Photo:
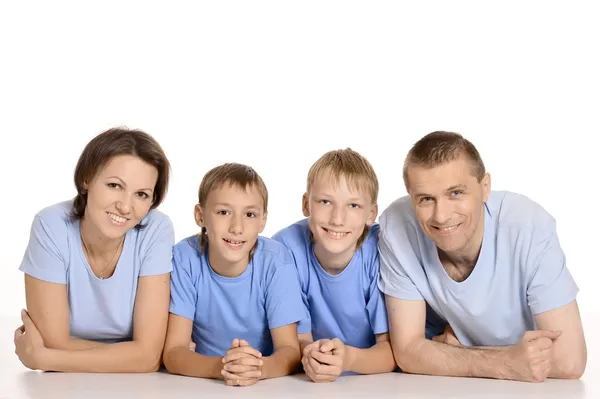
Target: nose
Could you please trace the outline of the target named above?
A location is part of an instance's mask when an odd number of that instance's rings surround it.
[[[116,209],[122,214],[128,214],[131,210],[131,200],[130,196],[126,193],[123,193],[119,199],[116,203]]]
[[[433,217],[433,221],[438,225],[444,225],[451,217],[452,213],[451,206],[447,201],[441,200],[435,203],[435,207]]]
[[[230,220],[229,232],[232,234],[238,235],[243,233],[243,223],[241,215],[234,215]]]
[[[329,223],[334,226],[340,226],[344,225],[345,220],[346,208],[343,206],[334,205],[331,210]]]

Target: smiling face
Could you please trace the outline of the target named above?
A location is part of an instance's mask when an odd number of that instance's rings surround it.
[[[471,258],[476,257],[482,242],[484,226],[483,215],[483,203],[487,201],[490,190],[490,176],[486,173],[479,183],[473,172],[473,166],[463,155],[456,159],[431,168],[418,165],[409,165],[407,171],[407,188],[419,223],[422,229],[442,252]]]
[[[84,187],[87,191],[87,202],[84,215],[83,222],[94,228],[92,234],[102,239],[113,240],[121,237],[129,230],[138,224],[147,214],[152,204],[153,193],[158,177],[158,172],[156,168],[135,156],[125,155],[112,157],[90,182],[84,182]]]
[[[313,237],[315,254],[324,268],[336,268],[345,267],[352,258],[356,249],[358,241],[364,233],[366,226],[371,225],[377,216],[377,207],[365,189],[348,183],[346,179],[342,176],[336,184],[330,173],[321,173],[314,181],[308,193],[303,195],[303,213],[308,219],[308,224]]]
[[[250,185],[244,188],[238,185],[227,182],[208,193],[204,206],[197,204],[195,208],[195,216],[197,224],[201,227],[206,228],[208,239],[208,252],[210,265],[217,273],[229,276],[235,276],[243,273],[248,264],[250,252],[254,247],[266,224],[267,213],[264,207],[265,200],[255,185]]]

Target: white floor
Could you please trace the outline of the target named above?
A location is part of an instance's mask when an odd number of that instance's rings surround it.
[[[170,375],[162,372],[147,374],[78,374],[31,371],[22,366],[14,353],[13,332],[18,325],[18,318],[0,318],[0,398],[59,398],[63,399],[76,398],[174,398],[227,397],[259,398],[270,397],[329,397],[333,396],[371,398],[481,398],[485,396],[495,398],[592,398],[600,398],[600,366],[599,362],[600,346],[597,342],[591,342],[600,324],[600,314],[584,316],[584,321],[588,343],[588,366],[582,379],[575,381],[548,380],[540,384],[478,379],[421,376],[396,373],[371,376],[349,376],[338,379],[335,383],[317,384],[310,382],[302,375],[262,381],[255,386],[242,388],[224,386],[221,381],[197,379]]]

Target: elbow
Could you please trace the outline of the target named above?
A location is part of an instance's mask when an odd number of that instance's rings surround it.
[[[571,361],[564,361],[556,364],[557,372],[559,378],[566,379],[580,379],[583,375],[585,371],[587,361],[585,356],[580,359],[578,359]]]
[[[160,350],[147,350],[147,348],[143,348],[138,364],[137,371],[141,373],[148,373],[155,372],[159,370],[162,363],[161,352]]]
[[[393,348],[393,357],[395,361],[394,368],[398,367],[405,373],[416,373],[414,358],[414,350],[413,352],[407,344],[405,346]]]

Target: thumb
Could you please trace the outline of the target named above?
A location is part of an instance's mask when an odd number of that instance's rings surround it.
[[[33,329],[35,326],[30,317],[28,313],[25,309],[22,309],[21,314],[21,318],[26,331]]]
[[[239,340],[239,345],[240,347],[245,346],[250,346],[248,342],[245,340]]]
[[[524,336],[524,340],[529,341],[545,337],[554,340],[558,338],[562,333],[561,331],[547,330],[536,330],[534,331],[527,331]]]

